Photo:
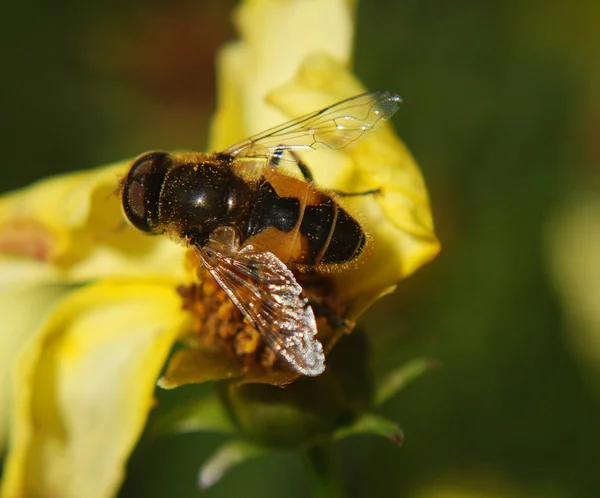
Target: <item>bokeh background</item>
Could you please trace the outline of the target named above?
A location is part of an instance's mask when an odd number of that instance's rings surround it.
[[[421,165],[430,189],[435,219],[444,250],[435,261],[403,283],[395,294],[377,303],[363,320],[373,342],[373,367],[377,376],[411,358],[424,356],[439,359],[444,367],[424,376],[384,406],[384,413],[401,424],[408,438],[400,450],[381,438],[358,436],[338,444],[350,497],[395,496],[423,498],[480,497],[600,497],[600,91],[600,3],[594,0],[540,0],[491,2],[434,0],[364,1],[359,5],[356,72],[369,88],[397,90],[406,100],[393,122]],[[8,191],[48,175],[121,160],[149,149],[203,149],[215,91],[213,67],[215,48],[235,35],[229,20],[230,1],[50,2],[6,2],[0,21],[0,141],[3,159],[0,168],[0,190]],[[189,435],[146,440],[134,454],[121,496],[198,496],[194,481],[198,467],[223,439],[217,436]],[[208,496],[307,497],[310,492],[302,462],[294,453],[280,453],[244,464],[204,494]]]

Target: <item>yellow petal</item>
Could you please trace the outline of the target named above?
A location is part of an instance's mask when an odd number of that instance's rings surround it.
[[[127,459],[141,432],[152,404],[155,382],[172,345],[186,319],[180,310],[180,298],[169,284],[119,284],[114,282],[87,286],[73,292],[60,303],[19,362],[16,376],[14,412],[11,430],[11,451],[7,459],[1,494],[3,498],[34,496],[91,498],[113,496],[122,480]]]
[[[40,260],[53,261],[60,259],[70,248],[69,233],[80,229],[87,223],[92,207],[92,200],[95,193],[105,196],[106,204],[105,222],[114,224],[119,218],[112,217],[115,203],[111,201],[112,193],[117,191],[120,177],[125,173],[126,164],[122,163],[109,167],[83,172],[62,175],[38,182],[31,186],[2,197],[0,201],[0,229],[3,233],[10,227],[18,233],[19,229],[29,227],[47,231],[48,244],[44,253],[40,254]],[[11,249],[20,255],[27,250],[25,244],[21,247],[16,245],[7,247],[4,237],[0,246],[5,252]]]
[[[68,290],[69,286],[59,283],[58,278],[54,271],[46,265],[37,261],[32,261],[24,259],[2,258],[0,262],[0,315],[2,319],[2,328],[0,334],[0,454],[2,454],[6,444],[10,404],[10,392],[12,368],[16,359],[27,342],[33,337],[49,310],[64,294]]]
[[[344,66],[348,66],[351,60],[354,29],[354,0],[251,0],[243,3],[236,13],[235,20],[242,39],[223,48],[218,55],[217,67],[218,95],[217,112],[213,119],[211,131],[210,150],[221,150],[236,142],[286,120],[287,116],[266,102],[265,97],[273,89],[290,80],[295,74],[300,64],[310,53],[326,53]]]
[[[127,225],[122,214],[118,192],[120,181],[131,162],[125,161],[117,164],[82,172],[62,175],[42,181],[0,199],[0,253],[26,256],[50,263],[62,271],[65,277],[73,281],[84,281],[101,277],[133,277],[147,275],[169,275],[181,280],[185,275],[183,264],[184,249],[163,237],[153,237],[147,236]]]
[[[204,350],[183,349],[176,352],[170,360],[165,373],[158,381],[159,388],[167,389],[171,389],[191,383],[201,383],[209,381],[220,380],[241,377],[243,373],[243,367],[232,359],[222,354],[216,354],[212,352]]]
[[[261,383],[279,386],[285,386],[298,379],[299,374],[295,372],[284,370],[265,371],[261,369],[245,369],[244,366],[222,353],[203,350],[182,349],[174,354],[170,360],[165,373],[158,381],[159,388],[172,389],[188,384],[219,380],[236,380],[235,386],[247,383]]]
[[[565,313],[565,333],[573,351],[589,369],[595,382],[600,378],[600,306],[600,258],[600,200],[597,189],[590,192],[579,192],[571,199],[557,210],[547,227],[547,262]]]
[[[244,138],[290,119],[325,107],[350,96],[362,93],[366,90],[349,72],[353,31],[353,2],[316,0],[302,2],[266,0],[253,0],[245,3],[235,16],[242,40],[231,44],[220,52],[218,62],[219,100],[218,111],[213,121],[211,150],[221,150]],[[373,300],[394,289],[398,281],[409,275],[439,252],[439,242],[434,233],[428,195],[419,169],[405,146],[391,131],[391,126],[381,123],[378,129],[366,133],[354,146],[342,151],[321,150],[305,156],[319,186],[349,191],[383,188],[384,193],[376,198],[353,198],[344,203],[363,223],[373,242],[359,264],[343,272],[336,280],[343,297],[349,303],[351,319],[358,316]]]
[[[340,151],[320,150],[303,155],[314,173],[316,182],[323,187],[353,192],[381,188],[382,195],[350,198],[342,201],[363,223],[372,240],[370,249],[355,268],[345,271],[335,278],[342,295],[350,304],[354,316],[358,315],[375,299],[394,288],[395,284],[434,257],[439,251],[439,241],[435,235],[427,190],[418,167],[406,147],[394,134],[390,124],[380,122],[377,128],[366,133],[352,145]],[[298,116],[365,91],[364,87],[341,65],[329,56],[319,54],[308,57],[301,66],[296,77],[270,94],[268,100],[290,116]]]

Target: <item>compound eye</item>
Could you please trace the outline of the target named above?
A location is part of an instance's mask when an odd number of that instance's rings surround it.
[[[143,155],[135,160],[123,182],[122,201],[123,210],[130,223],[139,230],[149,233],[160,233],[158,214],[159,196],[166,175],[172,163],[168,154],[161,152],[151,152]]]

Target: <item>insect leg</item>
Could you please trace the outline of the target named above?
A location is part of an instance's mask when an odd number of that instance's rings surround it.
[[[298,154],[292,150],[293,151],[289,151],[295,160],[298,167],[305,180],[309,183],[314,183],[314,178],[309,168],[302,160]]]
[[[309,168],[295,151],[289,150],[305,180],[309,183],[314,183],[314,178]],[[333,193],[340,197],[352,197],[372,195],[376,195],[381,193],[381,188],[373,189],[360,192],[345,192],[337,190],[332,190]],[[280,145],[274,151],[269,161],[269,165],[276,168],[279,164],[285,150],[286,150],[284,146]]]
[[[306,164],[302,160],[293,150],[288,150],[294,159],[301,173],[305,180],[309,183],[313,183],[314,179],[312,174],[310,170]],[[269,165],[273,167],[277,167],[284,153],[287,149],[282,145],[276,147],[273,153],[270,158]]]
[[[340,197],[353,197],[373,195],[377,195],[382,193],[382,189],[380,188],[376,188],[378,189],[373,189],[365,191],[359,192],[347,192],[336,190],[332,190],[333,193]]]
[[[284,146],[280,145],[275,148],[275,149],[269,159],[268,165],[272,167],[272,168],[276,168],[278,167],[282,157],[285,150]]]
[[[347,320],[340,316],[336,314],[326,306],[314,299],[310,298],[309,297],[308,301],[314,312],[317,317],[325,317],[331,326],[335,328],[345,328],[348,332],[352,330],[354,326],[354,322]]]

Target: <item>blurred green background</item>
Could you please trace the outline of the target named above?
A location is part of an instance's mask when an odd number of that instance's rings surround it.
[[[600,497],[600,325],[586,314],[600,307],[600,289],[580,283],[593,273],[597,253],[577,237],[591,232],[600,220],[592,216],[574,232],[576,206],[600,195],[600,2],[545,0],[491,2],[430,0],[364,1],[359,5],[356,71],[368,88],[398,91],[406,100],[393,122],[421,165],[430,190],[437,229],[445,249],[435,261],[403,283],[395,294],[377,303],[363,320],[373,342],[373,366],[377,376],[412,357],[425,356],[440,359],[444,367],[428,374],[385,405],[384,413],[401,424],[408,438],[400,450],[382,439],[361,435],[338,444],[350,497]],[[233,1],[202,1],[61,2],[34,1],[6,3],[0,25],[2,76],[0,80],[0,139],[4,158],[0,167],[0,189],[5,192],[47,175],[116,161],[150,149],[203,148],[214,100],[214,49],[235,35],[228,16]],[[196,470],[223,439],[217,436],[187,435],[145,442],[133,456],[122,496],[196,496]],[[298,456],[284,452],[237,467],[205,496],[306,497],[309,493],[306,473]],[[578,305],[579,288],[587,289],[579,300],[591,298],[592,306]],[[579,256],[582,247],[593,254],[588,260]]]

